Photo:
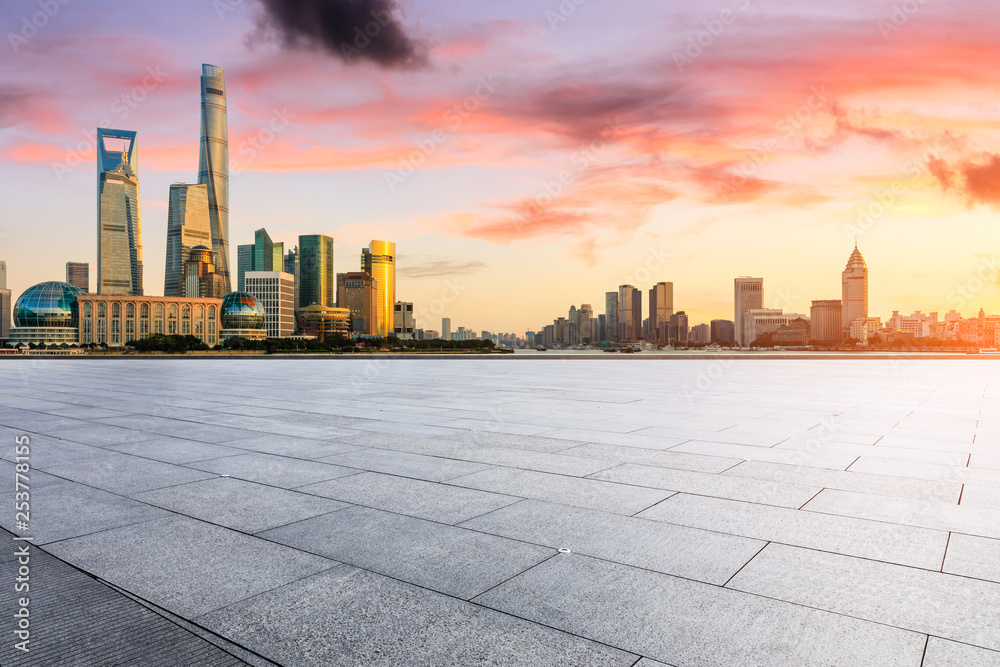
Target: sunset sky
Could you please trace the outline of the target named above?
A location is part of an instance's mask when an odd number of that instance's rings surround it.
[[[402,0],[370,46],[347,49],[306,10],[290,11],[278,0],[173,0],[169,3],[66,0],[36,33],[24,27],[40,9],[38,1],[11,0],[0,9],[0,180],[3,196],[0,247],[14,296],[36,282],[63,279],[65,261],[90,261],[96,286],[96,167],[92,133],[98,125],[138,131],[146,294],[162,294],[169,183],[197,181],[201,63],[225,67],[229,108],[231,179],[230,240],[234,251],[261,227],[291,248],[300,233],[334,236],[337,272],[358,270],[360,249],[374,238],[398,243],[398,299],[414,302],[419,326],[438,330],[442,313],[459,326],[508,332],[535,330],[584,302],[603,313],[604,293],[626,282],[645,290],[661,279],[675,284],[675,309],[689,312],[691,324],[732,317],[733,277],[764,276],[766,305],[806,314],[812,299],[840,298],[840,275],[856,240],[869,265],[871,314],[887,319],[893,310],[1000,312],[997,260],[1000,256],[1000,6],[981,0],[939,2],[715,0],[697,4],[675,0],[508,0],[501,2]],[[333,0],[310,0],[295,7],[343,5]]]

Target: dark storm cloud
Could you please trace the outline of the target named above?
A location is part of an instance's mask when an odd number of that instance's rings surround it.
[[[397,4],[395,0],[259,0],[265,12],[260,21],[264,31],[272,31],[287,46],[323,49],[347,62],[370,61],[387,68],[410,68],[422,66],[426,61],[424,50],[420,44],[407,35],[396,14]]]

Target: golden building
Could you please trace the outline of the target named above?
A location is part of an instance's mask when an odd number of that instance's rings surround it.
[[[304,335],[316,337],[322,341],[329,337],[340,336],[349,337],[351,324],[351,311],[346,308],[333,308],[322,306],[318,304],[313,305],[297,310],[296,314],[298,329]]]
[[[376,283],[376,303],[377,309],[376,326],[376,334],[384,337],[393,332],[394,322],[394,308],[396,300],[395,265],[395,244],[391,242],[373,240],[367,249],[362,250],[361,270],[369,274]]]

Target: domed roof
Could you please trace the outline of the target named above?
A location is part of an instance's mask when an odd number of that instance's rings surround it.
[[[78,326],[78,309],[76,297],[84,292],[79,288],[64,282],[51,281],[38,284],[29,288],[18,298],[13,310],[14,326],[21,327],[71,328]]]
[[[265,312],[263,308],[253,296],[245,292],[236,291],[223,296],[220,316],[222,329],[265,329]]]

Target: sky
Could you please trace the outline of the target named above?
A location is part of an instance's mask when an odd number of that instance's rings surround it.
[[[811,300],[840,298],[840,275],[856,241],[870,268],[870,313],[885,319],[894,311],[1000,312],[1000,82],[1000,7],[985,0],[809,1],[717,0],[694,4],[677,0],[512,0],[474,3],[455,0],[181,0],[125,3],[100,0],[11,0],[0,7],[0,258],[8,262],[8,286],[17,295],[35,282],[64,279],[66,261],[89,262],[96,285],[96,126],[137,131],[146,294],[162,294],[169,184],[197,181],[201,63],[226,69],[231,161],[230,245],[250,243],[259,227],[290,248],[302,233],[334,236],[336,272],[359,270],[360,250],[375,238],[397,242],[397,299],[414,302],[418,327],[439,329],[442,315],[458,326],[501,332],[535,330],[586,302],[603,313],[605,293],[627,283],[646,290],[659,281],[674,282],[675,309],[688,312],[691,324],[732,317],[734,277],[763,276],[766,306],[808,315]]]

